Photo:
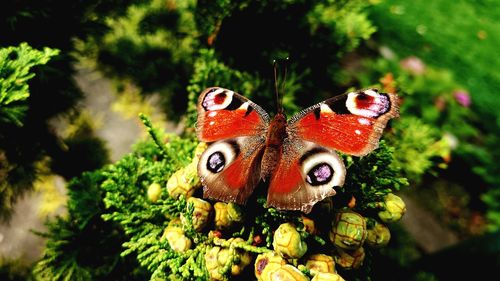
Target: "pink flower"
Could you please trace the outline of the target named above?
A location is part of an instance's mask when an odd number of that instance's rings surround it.
[[[415,75],[420,75],[424,73],[426,67],[422,60],[417,57],[413,56],[411,56],[402,60],[400,63],[401,68]]]
[[[464,90],[459,90],[454,92],[454,97],[457,102],[464,107],[469,107],[471,103],[471,98],[468,92]]]

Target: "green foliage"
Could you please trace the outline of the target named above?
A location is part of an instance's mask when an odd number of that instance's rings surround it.
[[[124,8],[134,1],[122,0],[105,1],[97,0],[82,1],[22,0],[8,0],[0,10],[0,47],[15,46],[20,45],[16,52],[2,51],[2,57],[0,107],[0,158],[2,162],[0,169],[0,219],[5,220],[10,218],[13,203],[26,192],[32,189],[33,182],[41,171],[47,172],[47,158],[57,161],[65,158],[68,154],[58,135],[48,120],[74,110],[82,95],[74,80],[75,69],[74,44],[77,39],[83,40],[90,37],[98,41],[104,33],[104,22],[123,12]],[[84,170],[102,164],[102,150],[92,149],[93,145],[103,148],[99,141],[87,139],[85,141],[69,140],[68,144],[80,151],[92,152],[84,155],[77,153],[79,158],[83,156],[91,158],[78,161],[70,158],[72,167],[71,171],[60,170],[57,172],[69,172],[63,176],[68,178],[80,173]],[[31,70],[30,75],[26,71],[35,64],[39,65]],[[75,166],[79,163],[86,163],[85,168]],[[29,85],[29,98],[25,95]],[[97,158],[94,152],[101,153]],[[74,152],[70,146],[70,155]],[[13,69],[18,64],[21,68]],[[34,49],[43,50],[37,53]]]
[[[447,69],[471,95],[472,103],[469,110],[478,116],[473,119],[474,131],[470,127],[470,119],[466,118],[452,126],[445,128],[469,136],[477,135],[471,139],[461,140],[460,146],[454,155],[462,166],[456,169],[467,173],[474,172],[469,177],[480,175],[480,182],[475,181],[473,186],[469,187],[472,193],[480,186],[488,186],[480,189],[487,189],[482,197],[487,205],[491,229],[498,229],[498,215],[500,211],[490,198],[494,198],[500,185],[498,166],[495,161],[499,156],[498,147],[500,131],[498,110],[500,103],[496,95],[499,90],[500,75],[497,70],[500,66],[500,60],[494,55],[500,42],[500,24],[497,19],[499,14],[496,1],[451,1],[443,0],[428,2],[411,2],[396,0],[389,0],[370,8],[370,19],[378,23],[378,31],[374,39],[382,42],[404,56],[416,55],[431,65]],[[429,106],[420,106],[425,111]],[[445,16],[451,14],[455,15],[453,17]],[[447,11],[444,16],[441,11]]]
[[[159,277],[166,278],[165,271],[167,266],[171,269],[181,269],[181,264],[191,256],[195,257],[203,253],[201,248],[185,254],[180,255],[171,250],[166,243],[159,240],[161,234],[169,221],[183,212],[186,206],[186,200],[177,200],[164,195],[155,204],[151,204],[147,197],[147,187],[154,182],[164,187],[168,178],[180,167],[177,161],[191,161],[191,152],[195,144],[193,140],[179,138],[172,136],[167,145],[155,146],[153,151],[157,157],[146,158],[139,154],[132,154],[127,156],[108,169],[105,173],[107,180],[103,183],[102,188],[107,193],[104,202],[108,210],[103,219],[118,222],[131,239],[123,245],[128,249],[121,254],[125,256],[132,253],[136,254],[140,264],[153,273],[154,278]],[[172,154],[177,160],[173,161]],[[183,269],[188,270],[189,266]]]
[[[206,36],[207,40],[214,40],[221,27],[222,22],[225,18],[229,16],[237,10],[243,10],[252,1],[243,1],[233,2],[225,0],[209,1],[198,1],[198,4],[195,9],[196,14],[195,21],[200,33]]]
[[[497,159],[500,159],[500,148],[498,145],[500,142],[500,123],[497,122],[498,124],[496,128],[489,128],[487,129],[498,133],[485,134],[483,141],[483,143],[468,143],[463,145],[463,152],[458,156],[464,159],[463,161],[469,164],[473,173],[480,176],[489,186],[488,190],[481,194],[481,198],[487,207],[486,216],[488,220],[488,229],[491,231],[496,231],[500,229],[500,206],[498,203],[500,199],[500,167]],[[485,118],[493,118],[495,117],[487,115]]]
[[[498,231],[500,228],[500,189],[498,186],[495,188],[493,188],[488,192],[482,195],[482,199],[488,206],[487,219],[488,219],[490,223],[488,226],[490,231],[495,232],[493,231]]]
[[[58,217],[54,220],[47,222],[48,233],[38,233],[47,238],[47,244],[41,260],[37,262],[33,270],[34,280],[143,280],[141,269],[137,267],[133,259],[121,258],[119,254],[125,237],[122,230],[114,224],[104,221],[100,217],[104,207],[100,186],[105,178],[102,170],[85,173],[71,181],[68,185],[69,200],[67,217]]]
[[[110,76],[118,79],[118,85],[131,81],[138,86],[143,94],[160,93],[163,98],[164,107],[170,118],[175,120],[188,109],[188,124],[192,124],[193,100],[192,93],[199,94],[204,88],[215,85],[230,88],[246,95],[255,94],[256,102],[268,104],[273,95],[272,60],[291,56],[291,62],[284,104],[291,114],[306,105],[310,105],[319,99],[329,97],[335,89],[331,79],[338,71],[340,57],[357,47],[375,31],[364,11],[370,1],[288,1],[281,3],[265,3],[246,1],[235,3],[227,1],[167,1],[149,0],[127,7],[125,16],[107,21],[108,30],[100,40],[87,41],[78,48],[98,62],[98,67]],[[305,93],[320,93],[313,100]],[[252,29],[248,29],[248,22],[254,22]],[[296,99],[299,93],[304,94]]]
[[[498,90],[498,81],[500,81],[500,75],[497,70],[500,66],[500,60],[495,56],[496,48],[500,43],[500,23],[496,20],[499,16],[496,1],[455,1],[441,0],[429,2],[417,2],[413,3],[400,0],[387,0],[378,5],[370,7],[370,18],[378,24],[378,31],[375,37],[377,41],[389,46],[403,56],[416,55],[432,65],[448,69],[472,94],[474,101],[481,107],[483,112],[491,112],[500,106],[495,94]],[[453,17],[445,16],[451,14],[455,15]]]
[[[139,1],[135,4],[125,7],[125,14],[121,17],[106,20],[106,25],[108,30],[101,38],[83,43],[80,48],[86,55],[100,63],[96,66],[108,76],[115,78],[119,91],[122,84],[130,80],[141,89],[143,94],[160,93],[162,97],[165,111],[171,119],[177,119],[185,110],[186,97],[185,89],[192,67],[194,54],[198,46],[196,27],[192,11],[193,1],[174,1],[152,0],[150,1]]]
[[[347,174],[345,183],[340,193],[339,199],[349,198],[353,195],[356,199],[356,205],[355,210],[362,212],[372,208],[376,208],[377,202],[381,202],[388,193],[396,192],[408,185],[408,180],[401,176],[401,169],[398,165],[397,159],[394,155],[394,148],[387,145],[385,141],[381,141],[378,149],[366,156],[360,158],[348,156],[344,156],[346,163]],[[335,196],[333,199],[336,200]]]
[[[425,173],[432,173],[438,165],[436,159],[441,159],[449,154],[449,145],[445,140],[441,138],[439,131],[434,127],[425,123],[420,119],[413,117],[406,117],[395,123],[393,128],[394,132],[393,137],[389,139],[390,143],[396,151],[404,151],[404,153],[396,153],[394,165],[401,168],[405,176],[414,183],[418,183]]]
[[[291,68],[299,73],[306,73],[301,81],[302,93],[327,91],[326,95],[336,91],[335,85],[331,83],[333,75],[339,70],[339,59],[348,52],[359,46],[360,40],[368,38],[374,30],[373,26],[366,18],[363,11],[369,3],[365,1],[289,1],[278,3],[250,3],[242,8],[235,9],[220,22],[220,27],[214,47],[221,55],[224,61],[229,63],[233,66],[248,71],[255,71],[259,73],[272,75],[268,64],[276,58],[291,57]],[[298,105],[304,105],[305,100],[301,99]],[[247,27],[249,22],[253,23],[251,27]]]
[[[167,157],[170,155],[166,154],[170,151],[166,148],[166,146],[162,141],[161,139],[162,137],[159,131],[153,127],[153,126],[150,119],[143,114],[141,113],[139,116],[143,123],[148,129],[148,132],[158,149],[160,153],[163,157]]]
[[[358,47],[363,40],[369,39],[376,29],[372,24],[367,17],[367,13],[363,11],[369,5],[369,1],[359,0],[353,1],[329,1],[316,3],[308,14],[307,18],[313,33],[317,33],[318,31],[327,32],[327,36],[333,39],[343,48],[343,52],[348,52]]]
[[[32,48],[28,44],[23,43],[16,47],[9,47],[0,49],[0,121],[11,123],[21,126],[27,106],[26,101],[29,97],[29,86],[27,82],[36,75],[32,72],[30,72],[31,68],[42,64],[46,64],[51,58],[60,52],[46,47],[42,52]]]
[[[20,172],[22,177],[22,174],[26,173],[25,168],[19,169],[15,162],[13,164],[10,155],[14,150],[9,146],[4,144],[9,142],[9,136],[3,132],[7,132],[9,128],[12,128],[14,134],[23,124],[28,106],[28,101],[30,94],[28,80],[32,79],[35,75],[33,68],[39,65],[45,64],[54,56],[58,55],[58,50],[47,48],[41,51],[31,48],[27,43],[23,43],[16,47],[8,47],[0,49],[0,132],[1,130],[0,140],[0,218],[7,219],[11,212],[12,204],[21,193],[28,188],[24,183],[29,182],[33,179],[30,175],[17,179],[17,186],[12,186],[11,182],[15,176],[16,172]]]

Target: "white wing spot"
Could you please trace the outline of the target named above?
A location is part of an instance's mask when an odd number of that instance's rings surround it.
[[[220,88],[208,93],[205,97],[202,104],[205,109],[209,111],[218,110],[222,110],[229,106],[232,100],[234,92]],[[219,95],[223,95],[224,96],[219,96]]]
[[[214,121],[210,121],[209,124],[210,125],[214,125],[216,123]]]
[[[249,104],[249,102],[245,102],[237,109],[242,110],[246,110],[244,111],[248,110]]]
[[[355,132],[357,135],[361,135],[361,131],[357,129],[356,128]]]
[[[210,117],[215,117],[217,115],[217,111],[210,111],[208,115]]]
[[[387,112],[390,101],[386,97],[375,92],[376,91],[368,90],[363,93],[372,98],[374,98],[369,105],[364,108],[358,107],[356,100],[361,93],[353,92],[349,93],[346,102],[346,106],[350,113],[360,116],[364,117],[368,117],[375,118]]]
[[[371,125],[371,121],[369,119],[363,118],[359,118],[358,121],[361,125]]]
[[[323,113],[333,113],[332,109],[326,104],[324,103],[322,104],[321,104],[320,108],[320,112]]]

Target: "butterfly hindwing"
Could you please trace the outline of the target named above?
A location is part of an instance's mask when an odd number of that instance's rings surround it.
[[[284,142],[282,156],[274,173],[271,178],[269,185],[267,201],[268,205],[279,209],[294,210],[300,210],[306,213],[310,212],[315,203],[325,198],[336,194],[334,187],[342,186],[344,182],[346,171],[341,158],[333,151],[313,143],[294,138],[289,138]]]
[[[233,139],[217,141],[209,146],[201,156],[198,165],[198,173],[204,188],[204,197],[207,197],[226,202],[235,202],[239,204],[244,204],[253,191],[260,179],[260,162],[264,145],[265,139],[257,137],[239,137]]]
[[[224,139],[228,139],[245,136],[265,135],[269,121],[269,116],[262,108],[246,98],[238,94],[233,91],[218,87],[207,88],[200,96],[197,107],[198,115],[196,127],[197,135],[200,141],[212,142]]]
[[[387,93],[380,93],[374,89],[362,90],[364,91],[353,92],[332,98],[303,110],[292,118],[289,124],[289,133],[295,137],[316,143],[319,145],[334,149],[347,154],[357,156],[364,156],[376,148],[383,131],[389,119],[399,115],[399,110],[398,99],[396,95]]]

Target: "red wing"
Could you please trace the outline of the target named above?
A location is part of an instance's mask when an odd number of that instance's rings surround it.
[[[210,144],[209,146],[201,156],[198,165],[198,173],[204,188],[204,197],[226,202],[235,202],[239,204],[244,204],[253,191],[260,179],[260,163],[265,142],[265,139],[260,137],[240,137],[238,138],[220,141]]]
[[[323,102],[308,108],[299,113],[291,119],[288,132],[291,136],[309,141],[355,156],[362,156],[367,154],[377,147],[379,140],[386,125],[389,119],[399,116],[398,98],[395,94],[378,93],[377,90],[370,89],[364,91],[354,92],[327,100]]]
[[[232,91],[214,86],[203,91],[199,98],[197,107],[198,115],[196,127],[197,135],[200,141],[210,142],[244,136],[248,136],[265,135],[269,121],[269,116],[262,108],[244,97]]]
[[[274,173],[271,177],[268,191],[267,206],[287,210],[300,210],[306,213],[310,212],[315,203],[325,198],[336,194],[334,187],[343,185],[346,172],[345,167],[341,159],[335,152],[310,142],[305,142],[294,138],[284,141],[282,156]]]

